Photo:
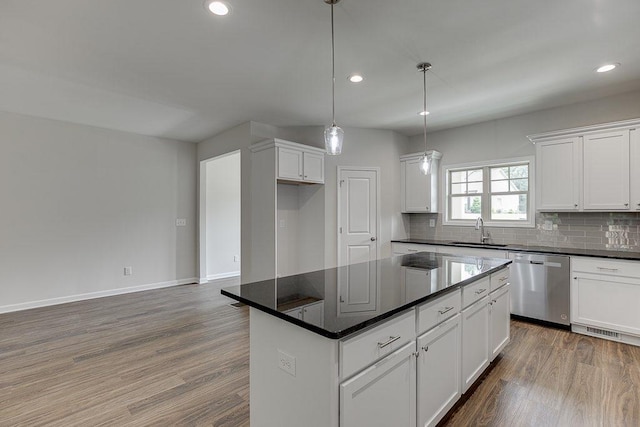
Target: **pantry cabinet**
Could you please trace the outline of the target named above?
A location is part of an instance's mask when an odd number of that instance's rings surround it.
[[[424,153],[418,153],[402,156],[400,159],[401,173],[401,209],[403,213],[434,213],[438,212],[438,192],[439,162],[442,156],[440,152],[434,151],[427,152],[432,156],[431,169],[429,175],[424,175],[420,170],[420,164]]]

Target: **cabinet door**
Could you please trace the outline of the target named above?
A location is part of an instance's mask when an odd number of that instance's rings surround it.
[[[417,385],[418,427],[435,426],[456,402],[461,394],[460,370],[461,362],[461,315],[457,315],[426,333],[418,338]]]
[[[462,311],[462,393],[466,392],[468,389],[489,365],[489,309],[488,307],[489,297],[487,296]]]
[[[584,136],[584,210],[629,210],[629,155],[630,151],[629,138],[629,130],[611,132]]]
[[[303,152],[303,177],[305,181],[313,182],[318,183],[324,183],[324,155],[317,153],[313,153]]]
[[[301,181],[303,180],[303,160],[302,151],[286,148],[278,147],[278,179]]]
[[[490,322],[490,361],[493,361],[509,342],[510,338],[510,285],[508,284],[500,288],[490,294],[489,310]]]
[[[576,273],[571,288],[571,316],[572,322],[588,326],[637,335],[640,335],[640,280],[622,277]]]
[[[415,340],[390,354],[351,379],[342,383],[340,387],[340,427],[390,427],[416,427],[416,403]]]
[[[582,142],[580,137],[543,142],[536,144],[536,152],[537,210],[579,210],[581,203],[581,196],[582,186],[581,181],[582,173],[581,169],[582,157]]]
[[[640,129],[634,129],[630,131],[630,186],[631,198],[630,202],[632,210],[640,211]]]
[[[427,175],[422,174],[419,169],[420,159],[405,160],[401,162],[401,187],[402,209],[403,212],[436,212],[432,209],[431,202],[431,174]]]
[[[322,327],[324,324],[324,301],[320,301],[315,303],[307,305],[302,308],[302,318],[305,322],[313,324]]]

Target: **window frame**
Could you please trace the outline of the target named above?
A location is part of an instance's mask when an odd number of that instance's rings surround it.
[[[477,193],[481,199],[481,214],[485,225],[490,226],[512,228],[535,228],[535,158],[531,156],[517,158],[503,159],[495,161],[476,162],[463,164],[447,165],[442,168],[444,190],[443,204],[445,208],[443,219],[443,225],[452,226],[475,226],[476,219],[451,219],[450,216],[452,211],[451,206],[452,198],[451,173],[474,169],[483,169],[482,193]],[[516,166],[528,164],[528,191],[502,192],[491,192],[491,168]],[[508,195],[518,195],[527,194],[527,220],[491,220],[491,196]],[[475,196],[471,194],[469,198]]]

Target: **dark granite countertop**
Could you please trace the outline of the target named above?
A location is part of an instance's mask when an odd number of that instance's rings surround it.
[[[340,339],[429,300],[477,280],[503,268],[512,261],[501,259],[447,255],[425,252],[374,261],[240,285],[222,289],[222,294],[257,309],[280,318],[331,339]],[[323,301],[322,319],[299,319],[285,313],[283,302],[305,297],[316,303]]]
[[[502,250],[507,251],[540,253],[575,256],[594,257],[628,260],[640,260],[640,252],[634,251],[619,251],[607,250],[585,249],[556,247],[542,246],[535,246],[511,244],[505,245],[479,245],[471,243],[467,244],[458,242],[454,243],[450,241],[423,239],[396,239],[391,242],[403,243],[426,244],[431,245],[461,247]]]

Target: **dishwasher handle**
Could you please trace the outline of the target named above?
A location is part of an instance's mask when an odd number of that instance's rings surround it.
[[[540,265],[544,265],[544,261],[534,261],[530,260],[529,263],[531,264]]]

